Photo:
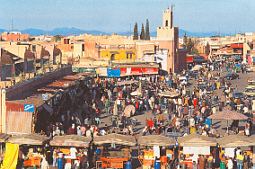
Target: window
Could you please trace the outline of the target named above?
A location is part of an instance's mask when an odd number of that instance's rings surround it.
[[[168,26],[168,20],[166,20],[165,25],[167,28]]]
[[[35,52],[36,52],[36,46],[34,45],[32,45],[32,51]]]
[[[85,46],[86,45],[82,44],[82,49],[83,53],[85,50]]]

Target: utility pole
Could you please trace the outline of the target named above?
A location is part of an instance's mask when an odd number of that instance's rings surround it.
[[[11,20],[11,31],[15,30],[13,28],[13,17]]]

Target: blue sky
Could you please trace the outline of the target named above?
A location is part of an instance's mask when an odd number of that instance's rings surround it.
[[[148,18],[150,22],[151,31],[155,31],[157,26],[161,26],[162,15],[162,11],[168,7],[172,3],[175,7],[174,11],[175,13],[174,24],[184,30],[196,32],[208,32],[215,31],[225,33],[229,33],[251,31],[255,31],[255,15],[254,17],[255,4],[255,0],[0,0],[0,28],[10,29],[12,17],[15,29],[38,28],[49,30],[58,27],[75,27],[87,30],[97,30],[109,32],[121,32],[130,31],[130,24],[132,29],[136,21],[140,24]]]

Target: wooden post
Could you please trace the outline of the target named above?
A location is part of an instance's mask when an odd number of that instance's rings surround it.
[[[1,133],[6,133],[6,90],[4,89],[0,89],[0,106],[1,120],[1,124],[0,122],[1,126]]]

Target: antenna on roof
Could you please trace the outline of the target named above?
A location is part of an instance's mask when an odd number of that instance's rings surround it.
[[[13,31],[13,17],[11,20],[11,31]]]

